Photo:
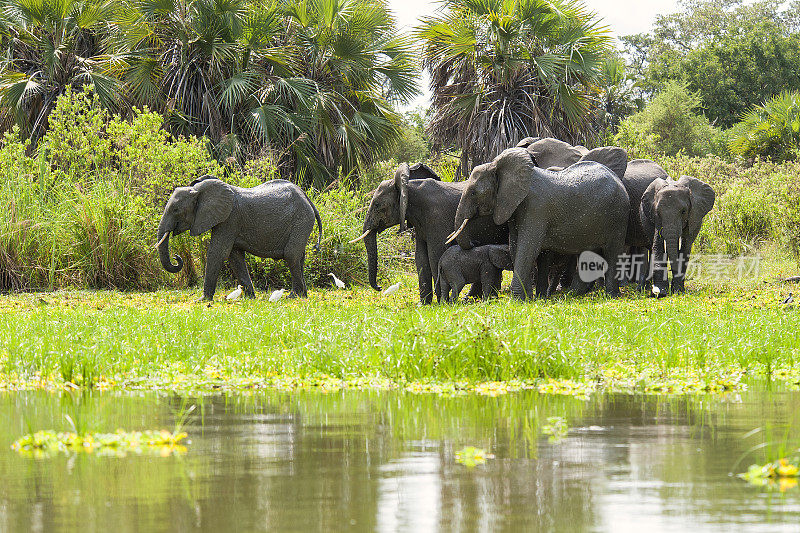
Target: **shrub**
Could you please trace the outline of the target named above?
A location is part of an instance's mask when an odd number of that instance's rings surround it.
[[[750,158],[768,158],[778,162],[796,160],[800,154],[800,92],[784,92],[769,100],[762,105],[754,106],[733,129],[733,135],[729,142],[729,149],[735,154]]]
[[[724,153],[721,134],[704,116],[694,113],[700,103],[699,97],[689,92],[686,87],[675,82],[668,82],[660,93],[639,112],[623,120],[615,137],[615,142],[626,149],[632,158],[651,158],[658,155],[671,155],[683,154],[691,156],[701,156]]]

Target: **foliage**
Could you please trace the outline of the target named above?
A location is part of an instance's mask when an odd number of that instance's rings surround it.
[[[567,437],[569,429],[567,421],[562,417],[547,417],[547,424],[542,425],[542,433],[548,436],[548,441],[551,443],[558,443]]]
[[[681,3],[682,9],[679,13],[657,16],[652,32],[623,38],[629,53],[632,69],[644,88],[652,94],[669,79],[687,83],[690,91],[696,92],[709,120],[718,127],[729,128],[750,108],[783,91],[800,90],[800,80],[795,71],[800,58],[800,3],[790,4],[776,0],[762,0],[752,3],[741,0],[687,0]]]
[[[368,288],[310,291],[309,299],[268,302],[266,294],[257,294],[257,300],[215,301],[211,306],[195,303],[200,290],[129,294],[113,292],[67,291],[6,296],[0,303],[0,367],[0,389],[64,387],[67,381],[83,387],[210,391],[278,388],[283,390],[393,387],[438,393],[468,392],[492,395],[525,387],[556,396],[585,397],[604,390],[661,394],[719,394],[743,389],[742,375],[770,375],[775,368],[795,369],[800,339],[785,333],[799,327],[800,316],[780,303],[792,287],[763,281],[794,271],[783,263],[764,263],[761,278],[718,281],[708,276],[691,279],[688,295],[655,301],[626,288],[624,298],[610,301],[601,295],[520,304],[507,298],[464,306],[416,306],[418,296],[413,275],[394,275],[392,281],[402,281],[401,289],[390,298]],[[442,381],[456,385],[436,388]]]
[[[186,448],[183,443],[187,436],[185,432],[172,433],[166,430],[126,431],[119,429],[113,433],[91,433],[79,434],[72,432],[57,433],[49,429],[22,436],[10,447],[22,455],[36,458],[49,457],[60,454],[94,453],[98,455],[124,457],[128,453],[159,455],[163,457],[186,453]]]
[[[115,109],[118,98],[118,80],[104,72],[109,65],[109,59],[105,54],[103,30],[114,10],[114,2],[95,0],[5,0],[0,15],[0,33],[3,52],[0,62],[0,127],[5,131],[16,123],[23,138],[31,138],[35,143],[47,130],[50,114],[56,105],[58,97],[71,88],[92,87],[105,107]]]
[[[393,153],[393,159],[402,162],[407,162],[411,164],[428,160],[431,152],[431,144],[425,132],[425,117],[426,113],[420,107],[415,110],[404,112],[401,125],[402,132],[397,142],[397,145]]]
[[[615,131],[623,119],[638,111],[644,106],[644,102],[637,96],[638,84],[631,75],[627,73],[624,59],[618,55],[609,55],[603,62],[599,78],[600,96],[600,105],[598,109],[600,127],[608,132]]]
[[[0,20],[0,34],[6,57],[0,65],[0,117],[7,127],[16,119],[23,138],[31,136],[35,144],[48,128],[48,118],[58,98],[70,88],[93,87],[105,109],[135,115],[134,107],[154,109],[168,118],[165,127],[172,135],[208,137],[216,159],[244,164],[247,159],[269,154],[283,175],[293,175],[300,183],[326,185],[341,173],[349,174],[388,154],[400,131],[400,119],[391,104],[405,101],[416,93],[416,70],[409,40],[396,31],[395,23],[385,3],[375,0],[298,0],[290,3],[267,0],[203,0],[152,2],[137,0],[104,1],[9,0]]]
[[[609,51],[610,36],[582,2],[527,0],[518,2],[459,0],[448,0],[439,14],[424,19],[416,32],[422,43],[423,65],[431,75],[432,113],[428,130],[435,147],[441,150],[455,149],[461,151],[461,173],[468,173],[472,166],[486,162],[503,150],[529,135],[552,136],[575,143],[591,139],[596,131],[594,108],[597,104],[597,86],[603,61]]]
[[[715,129],[703,115],[695,114],[701,100],[696,94],[689,92],[685,86],[674,82],[668,82],[662,91],[639,112],[625,119],[620,126],[614,141],[627,150],[631,158],[651,158],[658,155],[675,155],[681,153],[691,156],[700,156],[721,151],[719,132]]]
[[[478,465],[485,464],[486,460],[489,459],[494,458],[494,455],[481,448],[477,448],[472,446],[467,446],[456,452],[455,457],[456,462],[465,466],[470,469]]]
[[[753,107],[743,118],[742,122],[736,125],[733,138],[729,142],[731,153],[750,158],[769,158],[779,162],[797,159],[800,154],[800,92],[783,92],[763,104]]]

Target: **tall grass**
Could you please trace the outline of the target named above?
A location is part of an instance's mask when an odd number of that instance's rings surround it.
[[[234,304],[195,305],[196,291],[173,291],[131,295],[80,292],[14,296],[0,313],[0,373],[27,376],[38,374],[59,376],[80,375],[85,382],[102,376],[202,376],[208,366],[229,376],[305,375],[323,373],[347,379],[375,375],[397,380],[501,380],[547,378],[591,378],[616,365],[654,373],[683,369],[713,373],[725,368],[758,370],[794,367],[800,354],[800,315],[780,304],[783,291],[777,286],[762,291],[757,280],[748,290],[733,288],[721,297],[715,289],[694,287],[692,294],[657,301],[633,295],[613,302],[601,296],[522,304],[508,299],[465,306],[416,306],[415,287],[410,276],[399,277],[406,288],[390,299],[367,289],[311,292],[308,301],[240,301]]]

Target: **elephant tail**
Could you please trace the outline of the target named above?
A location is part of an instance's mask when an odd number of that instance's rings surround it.
[[[304,190],[303,193],[313,210],[316,220],[318,228],[318,242],[314,245],[314,249],[319,253],[321,249],[322,227],[321,217],[318,210],[315,205],[310,199]]]

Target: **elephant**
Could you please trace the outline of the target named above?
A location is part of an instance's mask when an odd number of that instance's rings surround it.
[[[553,138],[542,138],[530,143],[526,148],[531,155],[535,158],[539,167],[559,171],[580,161],[581,158],[589,153],[589,150],[582,146],[574,146],[560,140]]]
[[[629,210],[628,194],[618,177],[607,167],[597,162],[585,161],[574,164],[559,172],[543,170],[528,149],[516,148],[506,149],[491,162],[475,167],[462,194],[456,213],[455,224],[458,229],[452,237],[461,245],[459,230],[463,229],[473,217],[491,215],[496,225],[509,223],[509,240],[514,261],[512,293],[516,299],[528,299],[531,295],[532,271],[542,249],[563,254],[578,254],[587,250],[601,249],[607,259],[610,273],[616,273],[617,258],[623,250]],[[613,297],[620,295],[616,275],[607,275],[606,280],[606,292]],[[541,284],[546,292],[548,275],[540,270],[537,274],[537,287]]]
[[[482,298],[486,300],[498,294],[501,287],[503,270],[513,270],[513,264],[508,245],[484,245],[465,250],[457,245],[449,247],[441,256],[438,269],[438,278],[440,285],[440,300],[450,302],[456,302],[465,284],[479,284],[482,288]]]
[[[158,229],[158,250],[163,268],[171,273],[178,273],[184,265],[179,255],[174,257],[176,264],[172,264],[169,255],[169,234],[178,235],[188,230],[193,237],[211,231],[206,260],[203,294],[203,300],[213,300],[219,274],[225,259],[248,297],[256,296],[244,257],[245,252],[258,256],[284,260],[288,265],[292,279],[292,297],[307,297],[307,291],[303,273],[306,245],[316,220],[319,235],[316,247],[319,249],[322,233],[322,222],[317,209],[301,188],[290,182],[280,179],[268,181],[252,188],[239,188],[207,175],[191,182],[189,186],[176,188],[166,204]]]
[[[629,162],[622,181],[628,193],[630,201],[630,209],[626,243],[629,247],[629,252],[631,259],[631,273],[637,282],[640,290],[644,289],[647,283],[650,261],[648,253],[652,246],[652,232],[643,227],[640,215],[640,207],[642,198],[649,185],[658,179],[665,180],[669,179],[667,172],[659,165],[652,160],[642,159],[637,159]]]
[[[672,273],[671,293],[681,293],[685,291],[685,274],[692,247],[700,231],[704,217],[713,207],[715,200],[715,192],[709,185],[697,178],[682,176],[679,180],[665,179],[655,179],[646,189],[642,197],[640,207],[640,221],[645,234],[651,236],[651,258],[654,266],[666,265],[665,260],[669,260]],[[653,268],[653,293],[660,297],[667,295],[667,283],[666,268]]]
[[[450,183],[442,181],[429,167],[420,164],[411,166],[402,162],[395,174],[395,178],[381,182],[371,200],[365,217],[362,236],[352,241],[364,240],[367,254],[369,283],[374,290],[382,290],[377,281],[377,235],[387,229],[399,224],[401,232],[405,230],[407,224],[415,229],[415,260],[418,276],[420,300],[423,304],[431,304],[435,290],[438,298],[439,293],[434,275],[438,270],[439,260],[446,247],[444,242],[452,231],[457,205],[467,182]],[[490,217],[479,217],[472,221],[466,229],[464,239],[473,244],[508,244],[507,225],[496,226]],[[473,286],[470,294],[480,294],[480,287]]]

